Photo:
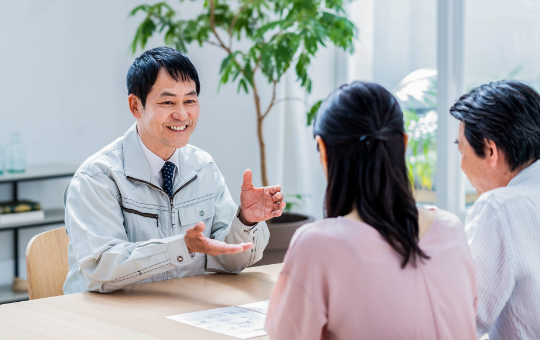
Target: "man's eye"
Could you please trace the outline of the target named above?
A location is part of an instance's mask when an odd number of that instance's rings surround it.
[[[195,103],[195,100],[187,100],[186,103],[191,104],[191,103]]]
[[[161,103],[161,104],[170,105],[174,103],[171,101],[166,101]]]

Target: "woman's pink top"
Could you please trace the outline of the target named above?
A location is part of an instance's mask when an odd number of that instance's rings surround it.
[[[474,263],[468,248],[463,226],[459,219],[451,213],[437,209],[434,222],[419,242],[420,247],[431,259],[417,262],[417,268],[409,265],[401,269],[402,259],[374,228],[368,224],[339,217],[327,219],[304,226],[297,231],[285,258],[284,267],[272,294],[265,327],[271,338],[276,340],[327,339],[363,339],[376,340],[439,339],[460,340],[477,339],[475,325],[476,287]]]

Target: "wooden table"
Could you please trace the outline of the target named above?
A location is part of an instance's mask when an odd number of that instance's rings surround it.
[[[165,316],[268,300],[283,264],[276,264],[250,268],[237,275],[219,274],[209,274],[164,281],[134,285],[109,294],[92,293],[88,292],[9,304],[0,305],[0,339],[28,339],[32,338],[61,339],[194,339],[199,340],[212,339],[236,339],[231,337],[198,328],[167,319]],[[255,338],[258,340],[268,339],[268,336]]]

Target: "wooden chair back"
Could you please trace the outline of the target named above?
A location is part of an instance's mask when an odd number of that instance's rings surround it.
[[[27,247],[26,256],[26,265],[29,296],[30,300],[61,295],[63,295],[63,286],[69,269],[68,258],[68,246],[69,240],[65,227],[48,231],[37,235],[31,239]]]

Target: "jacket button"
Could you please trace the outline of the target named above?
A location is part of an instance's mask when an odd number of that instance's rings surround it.
[[[200,216],[204,216],[204,211],[200,211]]]
[[[178,262],[183,262],[183,257],[182,256],[178,256],[177,259]]]

